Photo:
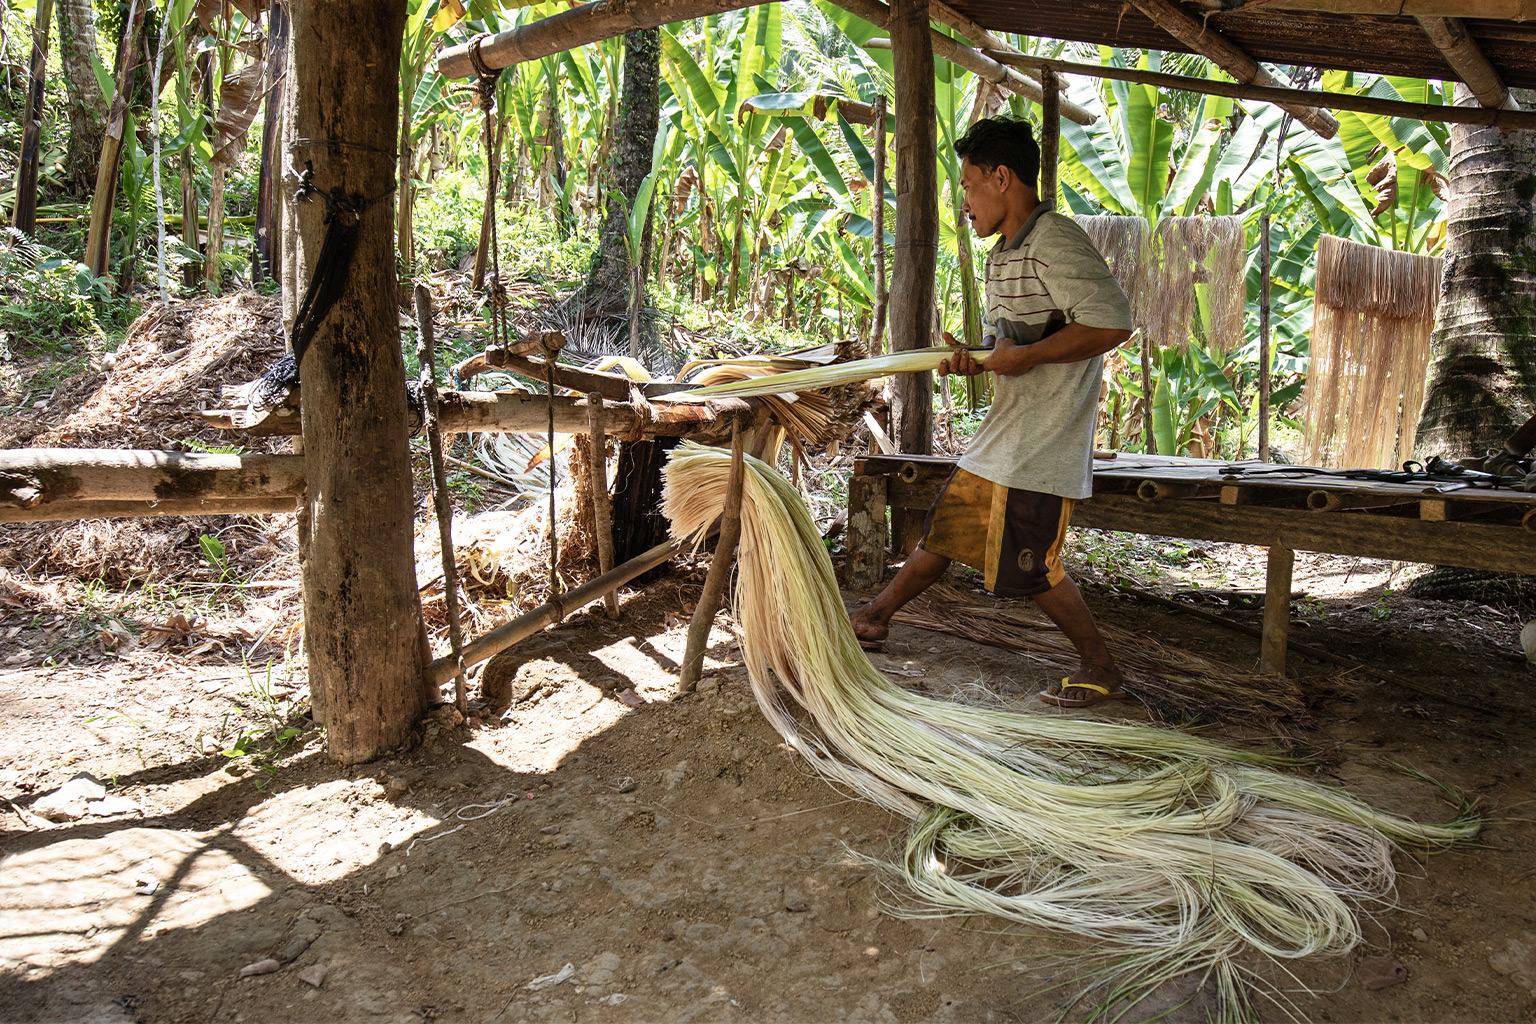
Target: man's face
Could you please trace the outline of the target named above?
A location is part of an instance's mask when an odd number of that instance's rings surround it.
[[[1000,232],[1005,213],[1004,190],[1010,174],[1002,167],[988,169],[976,166],[966,159],[962,163],[961,184],[965,195],[963,211],[970,218],[974,232],[983,237],[989,237]]]

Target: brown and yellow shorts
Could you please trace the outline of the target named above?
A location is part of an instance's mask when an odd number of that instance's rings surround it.
[[[1032,596],[1047,591],[1067,578],[1059,552],[1071,517],[1074,500],[1054,495],[1008,488],[958,468],[953,471],[929,511],[920,546],[931,553],[956,560],[984,572],[986,590],[1001,596]]]

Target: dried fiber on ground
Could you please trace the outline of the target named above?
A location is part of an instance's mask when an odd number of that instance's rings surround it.
[[[748,459],[735,602],[743,655],[760,708],[789,745],[831,781],[913,821],[902,864],[891,866],[915,901],[904,911],[914,916],[982,912],[1079,936],[1121,955],[1099,968],[1113,986],[1109,999],[1136,998],[1179,972],[1202,971],[1214,985],[1224,1017],[1247,1016],[1250,953],[1280,959],[1349,952],[1362,940],[1355,907],[1385,905],[1394,890],[1394,844],[1434,850],[1475,834],[1479,821],[1467,807],[1448,825],[1424,825],[1375,811],[1346,792],[1275,771],[1273,759],[1169,729],[981,708],[927,698],[896,686],[874,669],[857,644],[815,524],[789,484],[765,463]],[[687,443],[675,452],[667,471],[666,507],[675,535],[699,542],[724,505],[729,455]],[[793,714],[779,688],[810,714],[811,728]]]
[[[1280,721],[1300,714],[1304,709],[1300,686],[1293,680],[1240,672],[1189,652],[1159,644],[1151,638],[1106,625],[1100,629],[1121,665],[1126,687],[1157,719],[1175,724],[1197,717],[1250,724],[1273,729]],[[1047,618],[1030,608],[1006,609],[979,605],[949,586],[933,587],[897,614],[894,621],[951,634],[1019,652],[1041,662],[1066,669],[1076,665],[1078,658],[1070,642]]]

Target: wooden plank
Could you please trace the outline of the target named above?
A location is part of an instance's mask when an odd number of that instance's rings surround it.
[[[1266,595],[1263,616],[1260,669],[1261,674],[1283,676],[1285,669],[1294,556],[1294,551],[1284,547],[1271,547],[1268,552],[1266,574]]]
[[[300,455],[239,455],[146,450],[21,448],[0,451],[0,504],[28,510],[57,502],[114,501],[159,501],[167,499],[260,499],[286,498],[289,505],[304,491],[306,459]]]
[[[1131,496],[1098,495],[1075,505],[1074,526],[1186,538],[1342,554],[1536,574],[1536,537],[1518,526],[1456,521],[1442,523],[1367,515],[1321,516],[1305,511],[1199,502],[1145,503]]]
[[[845,571],[847,587],[854,590],[873,589],[881,584],[885,574],[889,533],[887,517],[887,477],[878,475],[856,475],[849,480],[847,533],[848,539],[848,554]]]

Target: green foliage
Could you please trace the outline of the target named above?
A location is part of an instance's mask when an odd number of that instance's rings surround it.
[[[114,307],[110,282],[92,277],[88,268],[63,253],[12,235],[8,245],[0,243],[0,334],[12,335],[25,345],[46,351],[98,342],[104,337],[104,326],[115,326],[120,314]]]

